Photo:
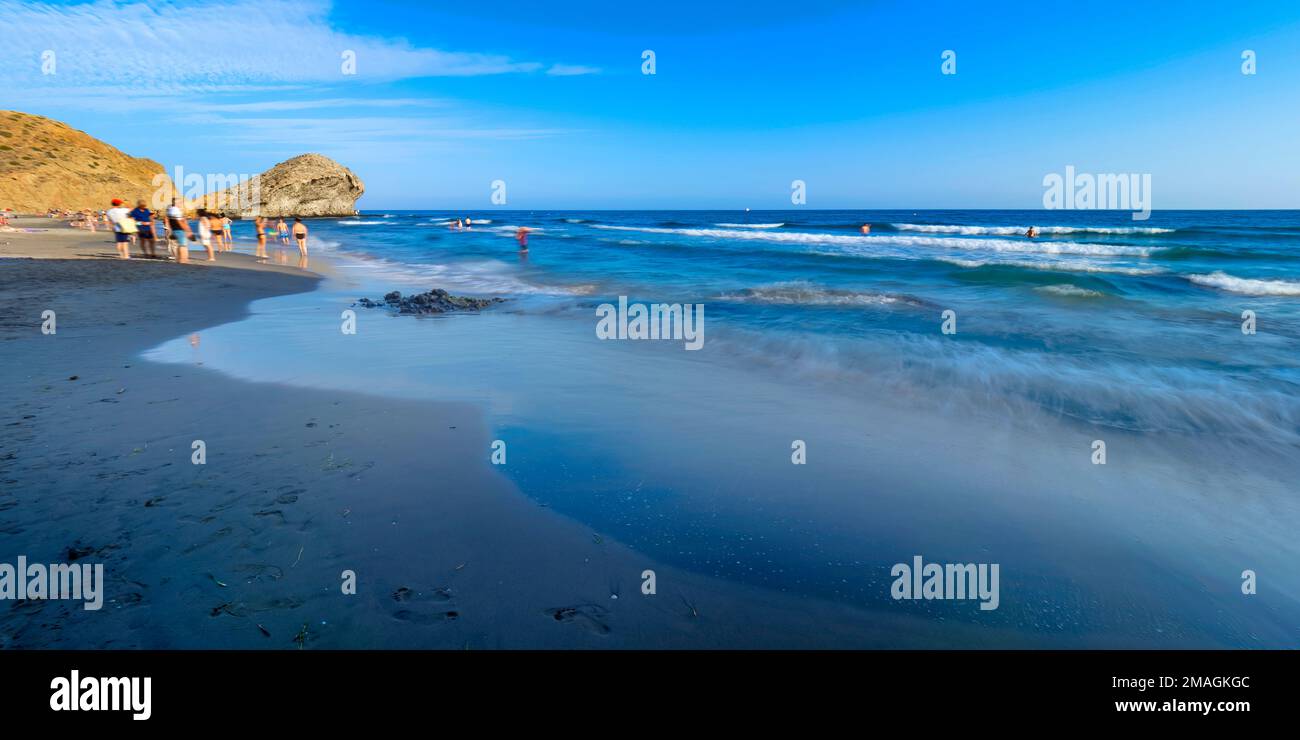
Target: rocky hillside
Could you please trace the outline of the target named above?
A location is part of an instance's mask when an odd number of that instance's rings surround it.
[[[157,187],[155,177],[164,173],[163,165],[151,160],[133,157],[81,131],[49,118],[12,111],[0,111],[0,208],[11,208],[20,213],[40,213],[52,207],[76,209],[106,209],[112,198],[152,200]],[[163,180],[164,187],[170,191],[170,180]]]
[[[350,170],[326,156],[310,153],[295,157],[280,163],[258,176],[254,187],[242,189],[238,192],[224,191],[190,203],[195,207],[205,207],[231,216],[248,217],[254,215],[251,200],[257,200],[261,215],[272,217],[349,216],[356,214],[356,201],[364,192],[364,183]]]

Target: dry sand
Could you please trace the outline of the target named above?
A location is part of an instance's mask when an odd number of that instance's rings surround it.
[[[487,463],[490,438],[479,410],[466,405],[411,402],[234,380],[199,366],[162,365],[139,360],[139,353],[166,340],[239,319],[252,299],[314,289],[317,276],[226,252],[213,264],[113,259],[111,236],[75,231],[43,219],[24,219],[46,233],[0,233],[0,259],[0,270],[0,371],[4,416],[0,423],[0,561],[103,562],[107,581],[104,609],[86,612],[79,601],[30,601],[0,604],[0,647],[73,648],[588,648],[891,647],[902,633],[941,646],[982,646],[998,634],[879,613],[739,585],[663,566],[532,501]],[[57,313],[57,334],[41,334],[41,313],[48,308]],[[655,570],[657,594],[642,595],[642,573]],[[206,465],[191,464],[193,440],[206,444]],[[342,594],[343,571],[356,573],[357,594]]]

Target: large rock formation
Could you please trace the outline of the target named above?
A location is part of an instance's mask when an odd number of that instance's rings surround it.
[[[84,132],[49,118],[13,111],[0,111],[0,208],[11,208],[20,213],[39,213],[53,207],[72,209],[107,209],[112,198],[154,201],[156,192],[170,194],[171,184],[160,163],[147,159],[132,157]]]
[[[225,190],[189,202],[193,207],[210,209],[234,217],[250,217],[259,214],[270,217],[350,216],[356,214],[356,201],[364,192],[364,185],[352,171],[329,158],[318,154],[307,153],[282,162],[241,186]]]

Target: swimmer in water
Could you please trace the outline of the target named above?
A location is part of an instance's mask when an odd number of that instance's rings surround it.
[[[519,244],[519,252],[528,252],[528,247],[527,240],[530,229],[526,227],[520,227],[517,231],[515,237]]]
[[[1038,229],[1034,226],[1030,226],[1025,235],[1028,238],[1036,238],[1038,235]]]
[[[870,224],[863,224],[861,227],[861,233],[865,235],[870,233]]]

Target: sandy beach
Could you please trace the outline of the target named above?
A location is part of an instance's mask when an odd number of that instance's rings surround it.
[[[104,562],[107,582],[104,609],[84,612],[76,602],[24,601],[0,614],[0,643],[9,648],[574,648],[891,647],[899,634],[929,635],[935,645],[979,647],[997,633],[950,627],[739,585],[663,566],[530,500],[488,464],[489,435],[479,410],[468,404],[393,401],[359,393],[329,392],[233,380],[202,367],[150,363],[138,353],[175,336],[201,343],[205,328],[240,319],[253,299],[314,290],[318,276],[224,252],[216,265],[114,260],[106,235],[73,231],[40,219],[24,219],[17,225],[50,229],[40,233],[5,233],[0,242],[0,302],[5,418],[0,468],[0,545],[38,562],[91,558]],[[41,334],[41,312],[57,313],[57,334]],[[340,580],[348,570],[356,573],[356,595],[343,595]],[[193,440],[206,443],[206,465],[191,464]],[[656,594],[642,594],[643,572],[655,571]]]

